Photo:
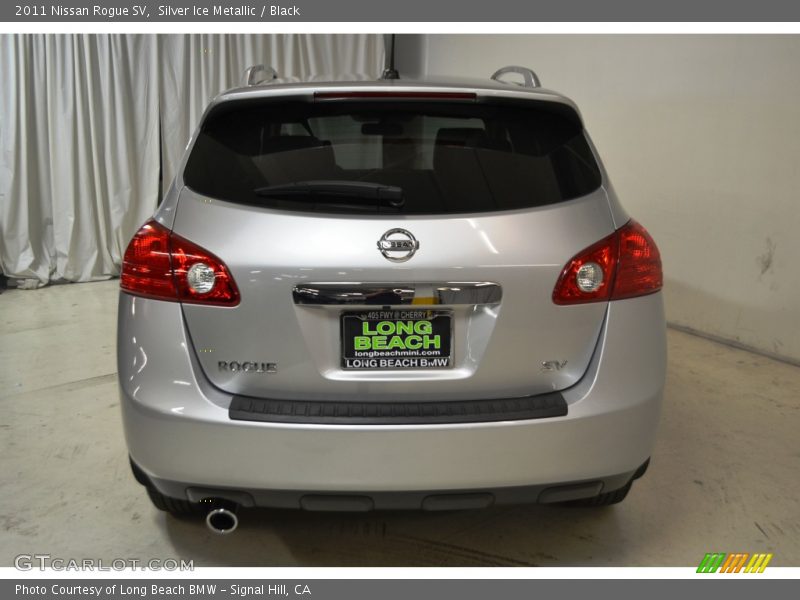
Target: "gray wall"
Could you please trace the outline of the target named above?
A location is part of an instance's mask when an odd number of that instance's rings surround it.
[[[649,229],[660,246],[664,261],[668,320],[677,324],[795,361],[800,360],[800,82],[800,36],[720,35],[491,35],[429,35],[419,45],[425,55],[424,68],[428,74],[487,77],[499,66],[516,63],[532,67],[546,86],[561,91],[577,101],[626,209]]]

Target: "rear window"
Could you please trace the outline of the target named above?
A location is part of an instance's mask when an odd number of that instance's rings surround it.
[[[400,101],[272,102],[226,106],[206,119],[183,172],[186,185],[200,194],[232,202],[252,204],[284,210],[300,211],[411,214],[456,214],[522,209],[557,203],[588,194],[600,186],[601,176],[578,119],[565,106],[551,103],[505,104]]]

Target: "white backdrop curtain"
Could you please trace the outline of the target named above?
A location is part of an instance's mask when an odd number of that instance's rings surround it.
[[[362,73],[377,77],[383,64],[383,41],[380,35],[34,35],[0,35],[0,66],[2,73],[0,92],[0,269],[6,276],[23,279],[33,287],[53,280],[86,281],[117,275],[127,240],[154,209],[160,194],[170,183],[186,144],[207,102],[221,91],[240,84],[244,69],[253,64],[272,65],[282,75],[306,78],[321,74]]]
[[[2,67],[2,99],[0,111],[0,265],[6,275],[46,282],[52,279],[84,281],[116,274],[126,238],[152,207],[158,192],[158,108],[156,56],[154,45],[147,38],[132,36],[6,36],[0,40]]]

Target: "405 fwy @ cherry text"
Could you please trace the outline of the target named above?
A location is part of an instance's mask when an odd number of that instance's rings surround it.
[[[311,586],[305,584],[266,584],[251,585],[206,583],[202,584],[144,584],[136,585],[128,584],[84,585],[61,583],[44,585],[40,584],[35,585],[17,584],[15,588],[15,596],[59,596],[80,597],[126,596],[138,598],[187,597],[195,596],[208,597],[216,597],[224,595],[240,598],[287,597],[296,596],[312,598]]]

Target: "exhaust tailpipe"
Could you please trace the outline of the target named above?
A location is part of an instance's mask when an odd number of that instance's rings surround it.
[[[217,507],[210,510],[206,516],[206,525],[212,532],[221,535],[226,535],[234,532],[238,526],[238,518],[234,512],[235,508]]]

